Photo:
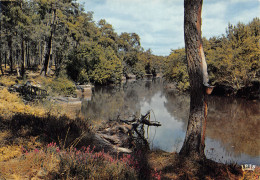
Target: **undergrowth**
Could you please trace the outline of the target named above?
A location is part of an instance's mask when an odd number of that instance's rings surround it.
[[[183,162],[183,158],[176,153],[174,154],[162,152],[152,153],[145,150],[135,152],[130,155],[121,155],[109,154],[106,150],[100,151],[93,147],[93,138],[94,132],[89,122],[81,118],[69,118],[66,114],[54,113],[55,109],[51,104],[49,112],[46,108],[47,105],[25,104],[21,98],[17,93],[9,93],[6,87],[0,87],[0,179],[159,179],[163,178],[174,179],[194,179],[194,177],[199,177],[196,179],[213,179],[210,177],[230,177],[230,179],[239,177],[241,173],[237,169],[239,168],[209,161],[201,164],[188,161]],[[54,88],[56,92],[63,91],[71,93],[73,88],[67,90],[63,85],[66,81],[60,80],[53,80],[46,78],[40,81],[38,76],[34,83],[39,81],[47,87]],[[243,173],[243,179],[247,179],[259,177],[259,171],[256,173]],[[59,81],[60,85],[55,86],[55,81]],[[73,87],[74,83],[67,86]],[[45,85],[43,81],[48,81]]]
[[[23,154],[15,161],[11,161],[4,164],[0,162],[0,168],[1,176],[7,179],[15,177],[26,178],[30,178],[34,177],[37,178],[60,179],[129,179],[137,179],[136,174],[136,163],[131,155],[128,155],[120,157],[112,157],[110,154],[102,152],[96,152],[89,147],[83,147],[79,150],[75,148],[65,149],[61,150],[59,146],[56,145],[56,143],[51,143],[46,146],[40,149],[35,149],[28,152],[23,146],[20,150]]]
[[[71,119],[64,115],[53,115],[49,113],[42,107],[34,106],[24,103],[17,93],[10,93],[5,87],[0,90],[0,169],[0,179],[29,179],[34,178],[38,179],[42,178],[47,179],[131,179],[137,179],[136,161],[129,155],[117,156],[113,156],[103,151],[99,152],[95,152],[92,144],[92,133],[90,124],[83,119],[79,118]],[[83,146],[89,146],[86,148],[77,149]]]
[[[33,79],[34,83],[40,83],[43,89],[47,90],[47,92],[51,95],[59,95],[66,96],[71,95],[75,93],[76,87],[73,81],[72,81],[65,77],[57,77],[55,78],[38,76],[37,78]]]
[[[2,117],[3,118],[9,118],[16,114],[20,113],[33,115],[41,117],[46,114],[45,109],[39,106],[35,106],[25,105],[22,100],[18,95],[17,93],[11,93],[6,89],[8,88],[2,88],[4,89],[0,89],[0,114]]]

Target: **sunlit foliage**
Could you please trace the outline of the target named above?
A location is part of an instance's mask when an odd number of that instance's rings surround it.
[[[37,69],[41,67],[41,75],[49,76],[53,70],[56,76],[64,75],[65,70],[71,79],[79,83],[87,83],[104,84],[117,83],[121,81],[122,76],[134,75],[138,78],[142,78],[146,73],[155,75],[161,71],[160,67],[157,63],[160,59],[150,53],[145,52],[141,45],[139,34],[123,32],[119,35],[114,30],[113,26],[104,19],[94,22],[93,17],[93,12],[84,11],[83,6],[76,1],[71,0],[67,1],[49,0],[41,0],[27,1],[23,0],[18,2],[14,1],[5,1],[0,3],[1,14],[0,29],[0,33],[1,37],[0,42],[0,65],[4,64],[4,67],[10,67],[10,69],[0,67],[1,74],[14,73],[15,68],[17,76],[25,76],[25,70],[29,68]]]
[[[259,42],[260,36],[260,22],[259,18],[255,18],[248,24],[239,23],[235,26],[230,24],[227,29],[226,35],[222,35],[221,37],[213,37],[208,40],[204,38],[203,43],[206,59],[207,60],[209,77],[211,84],[218,86],[225,86],[231,88],[234,94],[235,94],[243,90],[243,88],[251,87],[260,83],[260,46]],[[169,57],[167,59],[165,66],[164,76],[168,79],[176,82],[179,89],[185,90],[189,87],[188,80],[188,73],[186,69],[185,56],[185,49],[180,49],[178,50],[173,50]]]
[[[23,103],[21,98],[15,93],[10,93],[5,87],[4,89],[0,89],[0,114],[1,114],[3,118],[9,118],[15,114],[20,113],[38,115],[36,116],[41,116],[45,115],[46,112],[45,111],[43,108],[34,106],[26,105]]]

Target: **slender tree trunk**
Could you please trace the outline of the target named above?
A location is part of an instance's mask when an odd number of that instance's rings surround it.
[[[2,61],[3,63],[2,58],[2,43],[3,45],[2,38],[2,23],[0,19],[0,69],[2,74],[4,74],[2,67]],[[0,17],[2,15],[1,11],[2,7],[1,6],[1,1],[0,4]]]
[[[40,73],[41,75],[43,71],[45,76],[46,76],[49,71],[49,64],[52,57],[52,45],[53,37],[55,29],[55,23],[56,15],[56,11],[54,8],[52,16],[51,31],[50,38],[49,36],[47,47],[47,51],[45,55],[45,58],[43,66],[41,71]]]
[[[10,68],[11,74],[13,71],[13,53],[12,50],[13,52],[12,47],[12,38],[10,35],[8,38],[9,53]]]
[[[26,57],[25,50],[26,52],[25,47],[25,42],[22,34],[21,40],[22,38],[21,45],[21,53],[22,51],[21,58],[22,59],[21,66],[21,76],[24,77],[25,71],[25,59]]]
[[[2,66],[2,53],[0,51],[0,69],[3,76],[4,74]]]
[[[20,64],[19,52],[18,47],[15,52],[16,52],[16,57],[15,55],[16,63],[17,67],[16,65],[17,72],[17,77],[21,77],[21,73],[20,66],[21,62]]]
[[[43,71],[44,73],[45,77],[46,76],[48,71],[50,70],[48,70],[49,66],[49,63],[51,59],[52,53],[52,40],[53,36],[51,31],[51,36],[49,38],[47,47],[47,51],[45,55],[45,58],[43,66],[40,74],[42,74]]]
[[[190,81],[190,111],[189,118],[186,135],[180,154],[186,156],[190,157],[194,159],[204,159],[205,157],[204,151],[205,147],[205,137],[206,123],[207,109],[206,94],[206,90],[208,86],[208,81],[207,66],[202,46],[201,29],[201,13],[203,0],[184,0],[184,25],[185,47],[188,65],[188,70]]]
[[[6,72],[7,64],[7,52],[5,50],[5,70]]]
[[[43,48],[41,45],[41,58],[40,65],[43,66],[43,62],[45,51],[46,51],[47,43],[48,42],[44,41],[43,46]]]
[[[27,63],[27,68],[30,68],[31,66],[30,55],[29,42],[27,42],[26,45],[26,55],[27,59],[26,57]]]

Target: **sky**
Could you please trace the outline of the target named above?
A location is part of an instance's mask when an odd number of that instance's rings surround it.
[[[137,33],[141,40],[141,46],[146,50],[150,48],[153,54],[158,55],[168,56],[172,49],[184,48],[184,36],[183,29],[184,9],[183,0],[78,0],[79,3],[83,5],[86,12],[90,11],[94,12],[93,16],[95,21],[97,22],[101,19],[105,19],[108,23],[112,25],[114,29],[119,35],[123,32],[132,33]],[[220,36],[225,33],[229,23],[236,25],[239,21],[246,24],[251,21],[256,17],[260,17],[260,0],[203,0],[202,17],[202,36],[208,38],[215,36]]]

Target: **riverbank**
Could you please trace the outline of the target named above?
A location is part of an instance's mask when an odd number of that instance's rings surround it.
[[[68,179],[79,178],[83,176],[89,179],[93,178],[104,179],[110,178],[125,179],[141,179],[145,178],[152,179],[200,179],[202,178],[213,179],[225,177],[231,179],[236,179],[243,178],[243,173],[241,167],[233,164],[226,165],[208,160],[201,162],[193,162],[180,156],[176,153],[172,153],[156,150],[152,151],[148,150],[141,152],[137,150],[132,153],[123,155],[123,153],[119,156],[105,148],[100,148],[96,140],[95,142],[96,129],[84,119],[76,116],[72,117],[70,112],[64,109],[62,111],[52,105],[49,109],[36,103],[25,104],[17,93],[9,93],[5,87],[1,89],[1,112],[0,135],[1,143],[0,150],[2,155],[0,165],[1,178],[18,178],[22,179],[31,178],[37,179],[44,178],[54,179],[55,178],[63,178]],[[256,176],[259,171],[255,171],[252,176]]]
[[[1,134],[0,132],[1,145],[0,150],[2,155],[0,165],[0,177],[6,179],[14,178],[23,179],[54,179],[58,178],[65,179],[71,179],[83,177],[87,179],[141,179],[145,178],[152,179],[218,179],[226,178],[231,179],[237,179],[245,177],[245,173],[242,172],[240,167],[234,164],[226,165],[208,160],[201,162],[194,162],[184,158],[175,153],[169,153],[162,151],[151,151],[141,152],[117,156],[104,152],[107,150],[98,151],[94,148],[95,144],[91,141],[92,133],[89,126],[80,120],[71,120],[65,117],[58,118],[51,116],[40,118],[36,116],[24,115],[16,115],[11,118],[1,122]],[[247,176],[254,177],[259,170]],[[76,148],[84,145],[83,148]]]

